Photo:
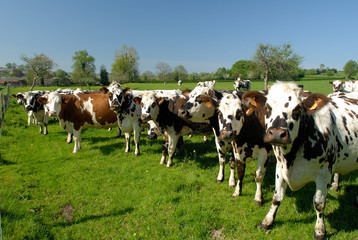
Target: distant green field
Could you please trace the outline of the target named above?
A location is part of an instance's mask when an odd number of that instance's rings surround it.
[[[141,136],[140,148],[142,155],[134,158],[132,143],[132,153],[124,154],[125,144],[124,136],[116,140],[116,130],[85,129],[82,133],[82,151],[72,155],[73,145],[65,143],[67,134],[53,118],[50,123],[48,136],[40,135],[38,125],[27,126],[27,115],[19,105],[12,98],[6,115],[0,147],[1,158],[0,169],[1,223],[3,239],[251,239],[313,239],[316,215],[312,202],[315,186],[312,182],[295,193],[287,189],[287,194],[279,209],[274,226],[269,234],[257,227],[269,210],[274,189],[274,163],[269,164],[264,183],[263,192],[264,203],[260,208],[253,202],[256,186],[254,178],[256,162],[247,163],[242,196],[232,199],[233,189],[228,187],[229,166],[226,166],[225,182],[218,185],[215,181],[219,168],[217,155],[213,137],[209,137],[209,142],[203,143],[201,135],[190,138],[184,137],[184,143],[179,156],[174,157],[174,166],[168,169],[160,164],[162,136],[153,141],[148,140],[144,131]],[[329,239],[358,239],[358,207],[354,205],[358,191],[358,172],[341,177],[340,190],[336,192],[329,191],[325,212],[327,235]],[[327,79],[314,81],[300,81],[306,90],[328,94],[333,90]],[[133,83],[123,85],[136,89],[178,89],[177,84],[139,84]],[[233,89],[232,82],[217,82],[216,89]],[[253,82],[252,90],[263,90],[264,82]],[[193,89],[196,83],[184,83],[180,89]],[[24,88],[12,88],[10,93],[28,91],[29,87]],[[46,88],[35,87],[35,90]]]

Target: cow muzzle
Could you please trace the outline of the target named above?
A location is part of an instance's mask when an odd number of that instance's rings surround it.
[[[225,141],[233,141],[236,134],[236,131],[230,130],[222,130],[221,129],[219,138]]]
[[[55,111],[50,111],[46,113],[49,115],[47,116],[53,117],[57,117],[57,115]]]
[[[190,119],[191,117],[191,116],[187,110],[180,108],[178,112],[178,116],[184,119]]]
[[[149,135],[148,133],[148,139],[152,140],[156,140],[157,138],[157,134],[153,131],[152,133],[151,131]]]
[[[288,131],[286,130],[288,129],[276,128],[269,128],[266,133],[264,140],[266,142],[276,146],[280,146],[285,145],[291,143],[291,139]]]
[[[151,115],[147,114],[142,114],[141,117],[142,122],[143,121],[147,121],[152,120],[152,119]]]

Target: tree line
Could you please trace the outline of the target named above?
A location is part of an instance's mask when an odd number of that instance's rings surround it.
[[[266,88],[269,80],[293,81],[308,75],[324,73],[331,76],[337,73],[337,69],[325,67],[322,63],[318,69],[303,69],[298,66],[302,63],[303,57],[296,53],[290,44],[273,45],[260,43],[257,47],[254,55],[251,60],[240,60],[234,63],[230,69],[223,67],[217,69],[216,72],[208,73],[204,72],[198,73],[189,73],[183,65],[178,65],[174,69],[168,64],[164,62],[158,62],[155,67],[156,73],[150,71],[146,71],[140,74],[139,67],[139,56],[135,48],[123,45],[121,49],[115,51],[115,56],[110,75],[103,64],[100,68],[100,73],[96,74],[95,58],[85,50],[76,51],[73,57],[72,73],[70,74],[61,69],[54,71],[52,70],[58,66],[52,59],[44,54],[34,54],[33,58],[23,55],[19,58],[25,63],[19,66],[14,63],[7,63],[6,66],[12,76],[21,77],[26,77],[28,84],[31,84],[31,89],[36,85],[54,85],[65,86],[75,84],[88,87],[94,84],[108,85],[110,81],[116,81],[121,83],[130,82],[147,82],[160,81],[164,82],[173,81],[190,81],[223,80],[240,78],[254,80],[264,80]],[[345,65],[343,69],[348,80],[354,78],[358,71],[358,64],[353,60],[349,60]]]

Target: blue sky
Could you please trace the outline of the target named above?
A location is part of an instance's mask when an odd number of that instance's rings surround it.
[[[140,58],[139,63],[140,72],[148,71],[156,72],[155,65],[159,62],[167,63],[173,68],[181,64],[190,72],[214,72],[221,67],[230,68],[237,60],[251,60],[259,43],[267,43],[275,45],[290,43],[296,53],[304,57],[302,68],[318,68],[320,64],[341,70],[347,61],[352,60],[358,61],[358,42],[357,17],[358,1],[308,0],[295,1],[285,0],[183,0],[179,1],[121,0],[115,1],[103,0],[99,1],[87,0],[59,0],[2,0],[1,4],[0,21],[0,67],[9,62],[23,64],[19,57],[24,54],[30,57],[42,53],[53,59],[62,70],[71,71],[72,57],[77,50],[85,50],[96,59],[95,63],[98,73],[101,65],[105,65],[109,72],[114,59],[115,50],[121,48],[123,44],[135,47]]]

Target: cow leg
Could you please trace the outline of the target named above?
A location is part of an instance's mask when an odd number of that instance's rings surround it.
[[[140,154],[139,146],[140,136],[141,130],[141,126],[138,125],[137,127],[134,127],[134,135],[135,151],[135,156],[139,156]]]
[[[175,152],[175,154],[177,157],[180,153],[180,148],[183,144],[184,143],[183,138],[183,136],[180,136],[178,140]]]
[[[166,160],[166,157],[168,153],[168,140],[165,136],[164,138],[162,148],[162,155],[160,163],[161,165],[165,164]]]
[[[43,132],[43,123],[42,122],[38,122],[40,123],[38,124],[40,129],[39,133],[42,134]]]
[[[28,114],[28,126],[32,125],[31,124],[31,120],[33,112],[31,111],[30,111],[26,114]]]
[[[119,126],[118,125],[118,130],[116,138],[120,138],[122,130],[121,132],[121,130]]]
[[[317,221],[316,221],[314,237],[316,239],[326,239],[325,227],[324,220],[324,213],[326,197],[328,192],[328,190],[327,186],[329,186],[330,181],[331,177],[328,178],[326,182],[325,180],[327,179],[322,179],[316,180],[316,191],[313,200],[314,207],[316,211],[317,217]]]
[[[220,166],[218,175],[216,181],[218,183],[220,183],[224,181],[224,177],[225,161],[225,153],[223,153],[219,148],[218,152],[219,158],[219,166]]]
[[[126,132],[125,133],[125,138],[126,144],[125,153],[128,153],[130,150],[130,133]]]
[[[68,133],[67,140],[66,139],[67,144],[71,143],[72,141],[73,134],[72,133]]]
[[[75,144],[73,153],[74,153],[78,152],[81,148],[81,129],[77,130],[73,130],[73,136]]]
[[[235,174],[236,164],[234,155],[232,153],[232,155],[229,160],[230,169],[229,186],[230,187],[235,187]]]
[[[260,151],[258,158],[257,167],[255,173],[255,180],[257,187],[254,200],[257,204],[259,206],[263,205],[262,204],[262,185],[266,171],[266,167],[265,167],[268,160],[267,156],[267,152],[266,149],[264,149]]]
[[[330,189],[330,190],[337,191],[338,191],[339,185],[339,174],[337,173],[335,173],[334,176],[331,188]]]
[[[275,191],[275,192],[273,196],[272,203],[272,204],[270,209],[268,213],[260,224],[259,227],[263,229],[268,230],[270,229],[274,221],[278,208],[280,205],[285,195],[286,190],[288,185],[287,184],[283,179],[281,172],[281,168],[282,164],[279,162],[277,162],[276,167]]]
[[[48,133],[48,127],[47,129],[48,126],[49,118],[45,113],[44,118],[44,123],[43,121],[44,127],[44,135],[47,135]]]
[[[241,195],[242,187],[242,183],[244,178],[245,172],[246,164],[242,163],[238,158],[237,161],[237,166],[238,180],[236,186],[236,188],[232,196],[232,198],[234,198]]]
[[[172,134],[172,136],[169,136],[168,152],[169,156],[168,161],[166,167],[169,168],[172,164],[173,158],[177,144],[179,139],[179,135],[175,134]]]

